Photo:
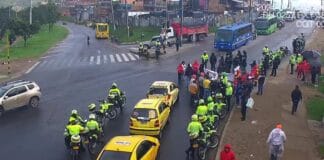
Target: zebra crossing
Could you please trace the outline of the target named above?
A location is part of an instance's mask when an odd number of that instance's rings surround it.
[[[98,55],[94,55],[86,57],[83,57],[81,60],[82,63],[85,63],[91,65],[98,65],[112,63],[121,63],[135,61],[139,60],[139,56],[135,54],[131,53],[121,53],[117,54],[110,54],[108,55],[104,54]]]
[[[125,63],[134,62],[140,59],[138,55],[131,53],[120,53],[118,54],[104,54],[90,55],[82,57],[58,57],[60,56],[54,57],[50,57],[43,59],[45,60],[40,61],[36,68],[40,70],[55,70],[65,68],[80,66],[102,65],[109,64]]]

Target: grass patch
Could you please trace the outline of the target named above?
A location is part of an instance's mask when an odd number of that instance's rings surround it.
[[[130,35],[128,38],[127,32],[127,28],[125,27],[117,27],[115,31],[114,31],[112,26],[110,26],[110,35],[113,36],[118,39],[118,42],[134,42],[141,41],[141,35],[143,32],[144,36],[142,40],[145,41],[151,40],[152,36],[160,35],[159,34],[160,32],[160,28],[158,27],[136,27],[130,28]],[[131,33],[131,29],[133,33],[132,35]]]
[[[10,54],[11,60],[23,59],[28,58],[35,58],[39,57],[56,44],[60,41],[64,39],[68,34],[68,30],[62,26],[54,25],[53,29],[50,33],[48,30],[48,25],[43,25],[45,26],[42,26],[39,32],[31,37],[31,38],[27,40],[27,45],[28,46],[24,47],[24,42],[23,40],[19,41],[13,46],[12,46],[10,50]],[[0,54],[0,60],[4,59],[7,52],[3,50]]]
[[[324,145],[320,145],[320,147],[319,148],[321,157],[324,157]]]
[[[4,39],[0,40],[0,50],[4,48],[6,44],[6,43],[5,39],[7,38],[2,38]]]
[[[209,33],[213,33],[217,32],[218,28],[217,26],[211,26],[207,29],[209,29]]]
[[[317,98],[312,98],[307,101],[307,109],[308,117],[313,120],[322,121],[322,118],[324,114],[324,99],[319,97],[315,97]]]

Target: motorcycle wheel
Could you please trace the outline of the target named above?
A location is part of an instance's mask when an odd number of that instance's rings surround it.
[[[88,150],[91,155],[94,155],[95,153],[95,149],[97,145],[96,142],[89,142],[87,146]]]
[[[113,120],[117,118],[117,110],[115,108],[111,108],[108,110],[108,114],[107,115],[110,120]]]
[[[216,135],[212,135],[209,139],[210,142],[208,146],[210,148],[216,148],[217,147],[219,143],[219,139],[218,135],[214,134]]]
[[[227,111],[225,107],[223,107],[220,112],[220,116],[219,114],[220,118],[220,119],[224,119],[226,117]]]
[[[199,147],[198,150],[198,158],[201,160],[205,160],[206,158],[206,153],[207,149],[204,147]]]

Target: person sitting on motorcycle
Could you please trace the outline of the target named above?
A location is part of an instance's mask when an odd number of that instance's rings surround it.
[[[222,102],[224,101],[222,99],[218,97],[219,98],[216,98],[215,104],[215,108],[213,109],[215,109],[217,114],[220,116],[221,112],[221,110],[222,110],[225,105],[226,107],[226,104]]]
[[[191,120],[192,119],[190,123],[188,124],[187,129],[187,133],[189,134],[190,140],[190,145],[188,149],[187,148],[186,153],[188,156],[190,152],[191,154],[192,159],[194,156],[194,150],[193,145],[196,139],[202,134],[203,130],[202,124],[198,121],[198,115],[195,115],[195,114],[191,116]]]
[[[114,97],[117,99],[118,103],[119,107],[120,106],[122,105],[122,101],[121,96],[123,95],[123,91],[122,93],[119,88],[118,88],[116,83],[113,83],[109,91],[108,97],[112,96],[116,96],[118,97]],[[121,106],[120,108],[122,108]]]
[[[100,110],[98,110],[102,113],[107,113],[108,110],[111,105],[114,105],[110,103],[109,103],[105,100],[103,100],[100,104]]]
[[[207,108],[208,106],[207,118],[209,119],[210,123],[214,125],[216,120],[217,120],[218,115],[216,114],[215,109],[216,111],[215,106],[215,104],[212,97],[210,95],[207,100],[208,100],[208,103]]]
[[[85,131],[85,128],[83,127],[79,124],[78,123],[75,119],[72,119],[68,124],[65,129],[64,136],[65,134],[65,143],[68,148],[70,147],[71,137],[71,136],[78,135],[79,135]],[[82,144],[81,147],[82,148],[83,148]]]
[[[78,113],[77,110],[75,110],[75,109],[71,111],[71,114],[69,118],[69,122],[73,121],[74,120],[79,124],[84,124],[85,122]]]
[[[96,136],[96,139],[98,139],[98,137],[102,131],[102,130],[99,124],[96,120],[96,115],[94,114],[90,114],[89,116],[89,120],[86,124],[86,128],[88,129],[88,134],[89,136],[93,134],[97,135]]]
[[[198,116],[199,119],[201,116],[205,116],[207,114],[208,110],[207,106],[205,104],[203,99],[200,99],[199,102],[199,104],[196,110],[196,113]]]

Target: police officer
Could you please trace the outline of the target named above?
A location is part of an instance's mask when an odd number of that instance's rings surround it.
[[[205,52],[201,55],[201,60],[204,67],[205,68],[207,68],[207,65],[209,57],[207,53],[207,51],[203,51]]]
[[[297,63],[298,64],[302,62],[303,60],[303,56],[300,54],[298,54],[296,59],[298,60],[296,61]]]
[[[270,48],[269,50],[268,46],[265,46],[262,51],[263,51],[264,56],[265,55],[268,55],[270,52]]]
[[[98,140],[98,136],[99,136],[102,130],[99,124],[96,120],[96,118],[95,114],[90,114],[89,116],[89,120],[86,124],[86,126],[89,132],[88,133],[89,136],[93,134],[95,134],[97,137],[96,137]]]
[[[188,149],[186,151],[187,156],[189,156],[189,153],[191,153],[191,157],[194,158],[194,152],[193,143],[199,136],[200,135],[202,134],[203,130],[202,124],[198,121],[198,116],[194,114],[195,115],[192,115],[191,119],[192,119],[190,123],[189,123],[187,127],[187,131],[189,135],[190,139],[190,145]]]
[[[206,115],[208,111],[208,108],[205,104],[203,99],[200,99],[199,102],[199,104],[196,110],[196,114],[198,115],[198,118],[202,118],[201,117]]]
[[[64,135],[65,133],[65,142],[67,147],[70,147],[70,144],[71,136],[78,135],[84,131],[85,131],[84,127],[80,126],[76,120],[71,120],[67,126],[66,127]],[[81,144],[81,148],[83,148],[82,146]]]
[[[227,111],[229,112],[231,105],[231,100],[233,93],[233,88],[230,82],[228,82],[226,88],[226,92],[225,96],[226,94],[226,99]]]
[[[69,122],[73,121],[73,120],[77,122],[78,124],[85,123],[85,122],[78,113],[77,110],[76,111],[75,109],[71,111],[71,116],[70,114]]]
[[[160,52],[161,44],[159,40],[156,41],[156,47],[155,45],[156,49],[155,51],[156,55],[156,59],[159,59]]]
[[[291,70],[290,74],[293,74],[295,63],[296,65],[296,58],[295,54],[292,54],[290,57],[289,61]]]
[[[140,54],[143,54],[143,49],[144,47],[143,42],[140,42],[139,46],[139,50]]]

